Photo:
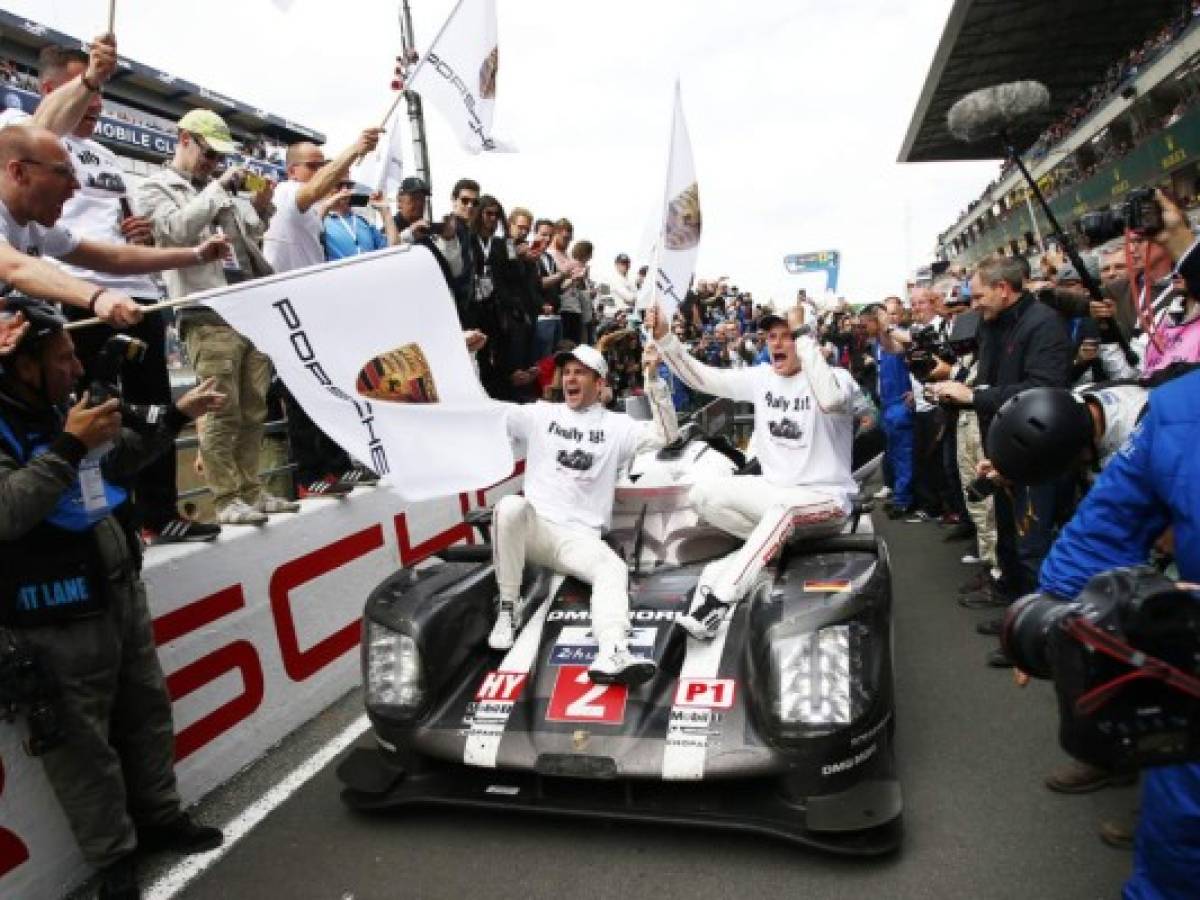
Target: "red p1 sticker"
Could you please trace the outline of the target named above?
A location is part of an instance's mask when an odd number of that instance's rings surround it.
[[[629,686],[618,684],[596,684],[591,681],[584,666],[560,666],[546,713],[546,721],[618,724],[623,722]]]
[[[735,697],[736,681],[731,679],[681,678],[678,684],[673,703],[677,707],[716,709],[730,709],[733,705]]]
[[[476,692],[475,699],[479,701],[514,701],[518,699],[527,677],[527,673],[496,671],[488,671]]]

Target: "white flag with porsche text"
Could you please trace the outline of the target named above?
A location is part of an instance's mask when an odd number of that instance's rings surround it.
[[[690,141],[682,107],[680,87],[676,82],[674,105],[665,189],[659,220],[654,229],[657,235],[649,262],[653,278],[647,278],[638,307],[652,306],[656,301],[669,321],[688,292],[695,269],[702,224],[697,180]]]
[[[489,486],[507,477],[515,466],[505,423],[505,406],[487,398],[475,373],[451,297],[438,264],[428,250],[414,246],[361,255],[333,264],[301,269],[234,287],[208,302],[236,329],[270,357],[285,385],[315,423],[353,457],[372,468],[403,497],[416,501]]]
[[[496,0],[459,0],[429,49],[420,59],[409,76],[407,88],[420,94],[423,100],[437,107],[454,131],[462,147],[469,152],[500,151],[511,152],[514,148],[495,139],[492,131],[499,63],[497,35]]]
[[[351,176],[355,181],[370,186],[373,191],[381,193],[387,200],[395,198],[404,175],[404,132],[400,124],[406,113],[404,102],[399,102],[385,126],[385,132],[374,150],[366,155],[352,169]]]

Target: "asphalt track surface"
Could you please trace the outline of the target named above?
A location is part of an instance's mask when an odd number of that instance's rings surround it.
[[[1009,672],[985,668],[983,659],[993,640],[975,635],[973,624],[989,614],[964,610],[954,602],[955,588],[969,574],[958,558],[967,544],[943,544],[937,525],[889,523],[877,516],[876,527],[888,540],[894,565],[898,764],[905,796],[905,842],[898,854],[881,860],[838,860],[768,839],[712,831],[446,810],[363,817],[342,806],[334,765],[329,764],[183,891],[183,898],[421,898],[570,898],[797,898],[1096,898],[1117,896],[1130,867],[1130,854],[1105,847],[1095,835],[1101,818],[1127,817],[1137,804],[1134,788],[1066,798],[1043,788],[1041,777],[1066,759],[1056,745],[1056,718],[1050,686],[1040,682],[1018,690]],[[199,814],[217,822],[256,787],[244,779],[205,803]],[[298,741],[316,743],[324,730],[360,712],[350,697]],[[271,768],[285,763],[268,760],[247,778],[269,780]]]

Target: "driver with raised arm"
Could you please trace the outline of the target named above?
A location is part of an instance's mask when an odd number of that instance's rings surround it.
[[[815,537],[841,531],[858,490],[851,473],[853,430],[853,380],[848,372],[830,367],[816,341],[803,326],[794,331],[786,318],[770,312],[758,321],[770,356],[770,364],[738,369],[718,369],[701,364],[692,357],[671,332],[658,308],[648,310],[647,323],[670,370],[696,391],[754,405],[754,446],[763,474],[729,476],[696,483],[689,496],[703,520],[746,541],[741,549],[707,566],[698,583],[690,611],[677,622],[696,639],[714,639],[730,608],[749,590],[762,569],[792,531]]]
[[[557,356],[565,402],[511,405],[508,416],[509,435],[527,442],[524,496],[510,495],[501,499],[494,508],[493,551],[499,598],[497,619],[488,640],[492,649],[510,649],[521,624],[526,601],[519,596],[526,559],[591,584],[592,629],[599,651],[588,672],[592,682],[638,684],[654,677],[656,663],[631,654],[628,646],[629,608],[627,564],[601,539],[602,531],[610,526],[617,474],[640,451],[666,446],[678,434],[676,415],[665,384],[656,377],[657,359],[652,353],[646,356],[646,392],[651,402],[652,419],[644,422],[606,409],[600,398],[608,368],[602,354],[591,346],[580,345]]]

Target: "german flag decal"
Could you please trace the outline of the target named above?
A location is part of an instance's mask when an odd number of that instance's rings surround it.
[[[427,359],[418,344],[410,343],[377,356],[364,365],[357,378],[356,389],[361,395],[377,400],[405,403],[438,403],[437,389]]]
[[[847,579],[833,579],[829,580],[805,580],[803,583],[803,591],[806,593],[837,593],[849,591],[851,586],[851,581]]]

